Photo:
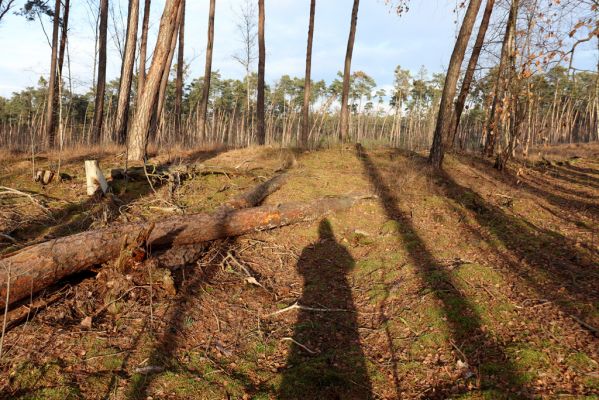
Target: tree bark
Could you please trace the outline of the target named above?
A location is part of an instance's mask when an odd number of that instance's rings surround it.
[[[509,67],[510,48],[512,41],[512,36],[515,35],[515,27],[519,4],[519,0],[512,0],[501,51],[500,59],[495,86],[494,97],[486,127],[487,133],[487,139],[483,151],[486,155],[490,157],[494,154],[497,135],[499,128],[499,114],[498,109],[505,93],[506,85],[504,75]]]
[[[442,93],[432,147],[430,151],[429,162],[434,168],[441,168],[444,155],[445,142],[450,135],[450,131],[452,123],[452,107],[462,64],[468,44],[482,0],[470,0],[469,4],[456,41],[451,57]]]
[[[95,103],[94,112],[92,134],[92,142],[96,144],[101,142],[102,137],[102,131],[104,119],[104,103],[106,79],[107,47],[108,4],[108,0],[100,0],[100,6],[99,45],[98,68]]]
[[[163,73],[157,100],[156,111],[154,117],[154,122],[150,130],[150,135],[155,136],[163,122],[163,112],[166,99],[166,94],[173,60],[178,39],[178,33],[181,28],[181,23],[183,14],[184,0],[182,0],[178,9],[176,24],[177,29],[173,34],[168,57]]]
[[[347,47],[344,68],[343,84],[341,102],[341,106],[339,139],[343,141],[347,140],[349,135],[349,112],[348,105],[351,71],[351,64],[355,39],[356,30],[359,6],[359,0],[354,0],[351,18],[350,30]]]
[[[203,141],[206,137],[206,120],[209,96],[210,91],[211,79],[214,36],[215,5],[216,1],[217,0],[210,0],[210,5],[208,27],[207,42],[205,66],[204,78],[201,98],[198,111],[199,115],[199,138]]]
[[[45,127],[45,134],[48,147],[52,149],[55,145],[55,108],[54,110],[56,91],[57,69],[58,37],[59,23],[59,18],[61,7],[61,0],[56,0],[54,11],[55,15],[53,23],[52,43],[51,62],[48,85],[48,95],[46,108]]]
[[[175,135],[181,136],[182,101],[183,95],[184,52],[185,14],[185,7],[186,5],[185,0],[182,1],[181,19],[179,25],[179,32],[177,57],[177,65],[176,80],[174,113],[175,117]]]
[[[495,2],[495,0],[487,0],[486,6],[483,15],[477,36],[463,80],[459,95],[455,104],[455,112],[453,115],[451,133],[451,138],[448,142],[448,148],[453,148],[454,143],[467,97],[469,93],[475,71],[482,48],[493,10]]]
[[[143,19],[142,24],[142,30],[140,42],[140,51],[138,72],[137,93],[137,104],[139,104],[145,83],[146,71],[147,46],[147,42],[149,26],[149,21],[151,5],[151,0],[145,0],[144,9]]]
[[[132,124],[128,142],[128,160],[142,160],[145,158],[148,135],[155,103],[159,91],[163,73],[169,54],[172,38],[176,30],[176,26],[178,11],[182,0],[167,0],[165,6],[161,20],[158,36],[150,69],[147,75],[142,94]]]
[[[316,0],[311,0],[307,46],[306,59],[306,67],[304,89],[304,98],[302,114],[302,128],[299,146],[304,149],[308,147],[308,143],[310,128],[309,114],[311,94],[311,72],[312,56],[313,38],[315,14]]]
[[[147,241],[147,245],[154,248],[189,245],[229,237],[238,236],[256,231],[267,230],[305,221],[311,221],[330,213],[345,210],[351,207],[365,197],[351,197],[325,198],[306,203],[292,203],[235,210],[212,214],[201,214],[173,217],[152,223],[139,223],[86,232],[54,240],[29,247],[0,260],[5,265],[11,264],[11,277],[9,299],[9,304],[28,297],[63,278],[96,265],[100,265],[118,257],[122,247],[129,240],[134,240],[143,232],[150,232]],[[0,306],[4,306],[7,293],[7,276],[3,273],[0,277],[0,294],[2,298]]]
[[[129,3],[129,9],[127,27],[127,32],[124,55],[121,71],[121,75],[115,123],[115,132],[119,144],[124,144],[126,141],[130,101],[130,95],[133,77],[133,72],[137,37],[139,13],[139,0],[131,0]]]
[[[58,90],[58,84],[62,84],[61,80],[62,80],[64,60],[65,56],[67,39],[68,39],[68,27],[70,8],[70,0],[65,0],[62,21],[61,34],[60,47],[58,57],[58,71],[57,71],[59,79],[57,79],[57,83],[55,91],[55,95]],[[57,104],[57,100],[55,98],[55,105]]]
[[[265,122],[265,60],[266,56],[265,45],[265,17],[264,0],[258,0],[259,10],[258,35],[259,49],[258,72],[257,99],[257,137],[259,145],[264,145],[266,141]]]

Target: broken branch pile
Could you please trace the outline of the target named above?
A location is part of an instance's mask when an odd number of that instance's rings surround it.
[[[242,235],[250,232],[271,229],[305,221],[313,220],[326,214],[349,208],[366,196],[329,197],[306,203],[293,203],[247,208],[258,204],[267,196],[278,189],[286,181],[283,174],[265,182],[242,196],[226,204],[211,215],[205,213],[172,217],[158,221],[123,225],[85,232],[34,245],[7,256],[0,260],[6,270],[10,269],[11,274],[0,274],[0,306],[4,306],[5,298],[11,304],[43,289],[70,275],[107,262],[118,257],[124,244],[147,232],[146,245],[151,248],[186,245]],[[7,278],[10,278],[10,292],[7,297]]]

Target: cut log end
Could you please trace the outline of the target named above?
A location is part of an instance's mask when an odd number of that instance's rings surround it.
[[[49,170],[38,170],[36,173],[35,178],[35,182],[38,182],[45,186],[49,184],[53,179],[55,174],[53,171]]]
[[[87,187],[87,196],[93,196],[96,192],[100,191],[105,195],[108,189],[108,185],[106,180],[99,166],[98,160],[85,160],[86,183]]]

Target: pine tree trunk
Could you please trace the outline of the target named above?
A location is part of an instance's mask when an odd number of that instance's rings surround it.
[[[476,19],[482,0],[470,0],[453,52],[450,61],[444,85],[438,113],[437,122],[432,145],[429,157],[429,163],[436,168],[441,168],[443,162],[445,142],[450,135],[453,110],[453,104],[462,63],[464,58],[467,47]]]
[[[265,120],[265,60],[266,56],[265,45],[265,17],[264,0],[258,0],[259,8],[258,36],[259,48],[258,73],[257,104],[257,139],[259,145],[263,145],[266,143]]]
[[[100,142],[102,138],[102,132],[104,117],[104,103],[106,79],[107,47],[108,4],[108,0],[100,0],[100,15],[99,38],[98,74],[97,79],[92,135],[92,142],[96,144]]]
[[[311,93],[311,75],[312,53],[313,42],[314,24],[316,0],[311,0],[310,9],[308,36],[306,58],[306,66],[304,90],[304,99],[302,113],[302,124],[301,137],[299,145],[302,148],[308,148],[308,143],[310,127],[310,121],[309,117]]]
[[[155,114],[153,118],[153,123],[150,130],[150,136],[154,137],[164,125],[164,116],[163,112],[166,99],[166,93],[172,65],[177,44],[178,37],[177,33],[180,31],[183,12],[184,0],[182,0],[178,9],[176,24],[177,30],[173,33],[170,50],[165,68],[164,68],[157,101]]]
[[[182,0],[182,4],[181,19],[179,29],[178,51],[176,79],[175,100],[174,114],[175,116],[175,133],[177,137],[181,137],[182,100],[183,96],[183,84],[184,60],[185,14],[185,0]]]
[[[141,102],[140,101],[141,97],[145,83],[146,71],[147,46],[147,42],[149,26],[149,21],[151,5],[151,0],[145,0],[143,19],[142,26],[142,30],[140,42],[140,51],[138,72],[137,93],[137,103]]]
[[[60,46],[58,58],[58,71],[57,71],[59,78],[63,77],[63,70],[67,39],[68,39],[68,27],[70,8],[70,0],[65,0],[62,20],[61,35]],[[57,82],[61,85],[60,79],[58,79]],[[55,90],[58,90],[58,85],[57,85]],[[56,105],[56,99],[55,102]]]
[[[455,113],[453,114],[451,134],[451,138],[448,142],[448,148],[453,148],[454,143],[467,97],[469,93],[475,71],[482,48],[493,10],[495,2],[495,0],[487,0],[486,6],[483,15],[477,36],[463,80],[459,95],[455,104]]]
[[[208,27],[207,42],[205,66],[204,79],[201,98],[198,111],[199,115],[199,137],[203,142],[206,138],[206,122],[208,103],[210,91],[212,67],[212,60],[214,40],[214,32],[215,6],[216,0],[210,0],[210,5]]]
[[[182,0],[167,0],[165,6],[161,20],[158,36],[150,69],[147,75],[143,90],[134,118],[129,136],[128,157],[129,160],[143,160],[146,154],[147,139],[155,103],[162,79],[163,72],[166,66],[169,55],[172,39],[177,27],[177,21],[178,11]]]
[[[512,0],[501,51],[500,61],[497,79],[495,85],[494,98],[487,124],[487,138],[483,152],[490,157],[494,154],[496,141],[499,129],[500,116],[498,112],[498,108],[503,101],[506,86],[504,76],[506,70],[510,68],[508,64],[510,55],[510,48],[512,41],[512,37],[515,33],[515,26],[519,4],[519,0]]]
[[[129,9],[127,27],[127,34],[123,61],[121,71],[121,77],[120,82],[114,133],[116,134],[119,144],[124,144],[126,140],[131,90],[135,57],[137,35],[139,14],[139,0],[131,0],[129,3]]]
[[[343,84],[341,102],[341,110],[339,126],[339,139],[343,141],[347,140],[349,135],[349,113],[348,104],[350,84],[351,66],[356,30],[359,6],[359,0],[354,0],[351,18],[350,30],[344,65],[344,69]]]
[[[48,84],[48,94],[46,110],[45,127],[45,135],[47,140],[47,144],[49,148],[55,147],[55,108],[54,110],[56,93],[57,67],[58,40],[59,18],[61,7],[61,0],[56,0],[54,12],[55,17],[53,23],[52,43],[51,60],[50,72]]]

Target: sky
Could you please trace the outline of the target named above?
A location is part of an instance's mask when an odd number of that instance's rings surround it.
[[[374,78],[380,88],[390,88],[393,82],[393,71],[398,64],[416,74],[423,65],[430,73],[443,71],[447,65],[456,35],[456,0],[427,0],[413,1],[409,13],[399,16],[382,0],[362,0],[360,6],[352,70],[362,70]],[[13,92],[35,85],[41,76],[46,76],[49,70],[50,48],[39,21],[30,22],[19,16],[10,14],[0,22],[0,96],[9,96]],[[284,74],[300,77],[304,75],[309,6],[309,0],[266,0],[266,80],[270,84]],[[323,79],[330,82],[343,67],[353,0],[317,0],[312,75],[315,80]],[[94,32],[86,0],[72,1],[69,41],[71,73],[75,92],[84,92],[91,86],[93,75],[94,49]],[[216,11],[213,71],[218,70],[224,78],[242,78],[245,70],[233,57],[242,47],[237,27],[239,8],[243,0],[217,0]],[[190,64],[188,81],[203,74],[207,29],[208,0],[187,0],[186,21],[186,62]],[[594,69],[597,57],[596,47],[588,46],[578,50],[574,65],[580,68]],[[108,80],[119,76],[121,60],[113,39],[109,37]],[[153,0],[152,5],[150,46],[152,46],[165,0]],[[126,15],[126,0],[112,0],[115,18],[119,20],[119,9]],[[47,33],[51,34],[51,22],[46,18],[43,23]],[[115,21],[111,16],[109,26]]]

